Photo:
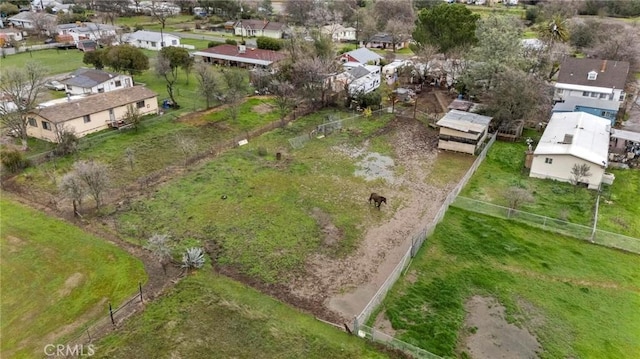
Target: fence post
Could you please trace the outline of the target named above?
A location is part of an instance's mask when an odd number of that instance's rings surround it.
[[[110,302],[109,304],[109,311],[112,324],[115,326],[115,322],[114,320],[112,306]]]
[[[142,289],[141,282],[139,282],[139,291],[140,301],[142,304],[143,300]]]

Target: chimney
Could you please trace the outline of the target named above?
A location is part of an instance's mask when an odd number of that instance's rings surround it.
[[[600,72],[605,72],[607,64],[607,60],[603,60]]]
[[[67,98],[67,102],[70,102],[71,100],[71,94],[69,93],[66,94]]]

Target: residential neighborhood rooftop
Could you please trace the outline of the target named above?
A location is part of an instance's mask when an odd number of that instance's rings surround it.
[[[626,80],[629,70],[629,62],[598,59],[572,58],[570,57],[562,62],[558,75],[557,82],[571,84],[586,86],[623,89],[625,85]],[[595,72],[595,79],[589,79],[589,72]]]
[[[53,123],[59,123],[64,122],[70,119],[77,118],[103,111],[131,103],[155,97],[158,95],[151,90],[143,86],[135,86],[127,88],[91,95],[78,100],[73,100],[52,106],[41,108],[37,114]]]
[[[284,59],[286,55],[282,53],[271,50],[258,49],[246,47],[239,45],[224,44],[193,53],[197,56],[212,57],[223,60],[236,61],[259,65],[268,65],[274,62]]]
[[[345,53],[343,55],[347,55],[353,58],[359,62],[365,64],[369,62],[374,62],[383,58],[376,53],[366,48],[362,47]]]
[[[90,88],[97,85],[105,82],[112,78],[119,76],[120,75],[116,73],[112,73],[100,70],[88,68],[81,68],[72,73],[70,79],[60,81],[66,85],[75,86],[85,88]]]
[[[450,110],[446,115],[437,122],[437,126],[449,128],[463,132],[481,132],[490,124],[492,117],[456,110]]]
[[[172,34],[163,34],[159,32],[155,32],[143,30],[140,30],[135,32],[127,35],[127,40],[138,40],[152,42],[162,42],[164,36],[180,37]]]

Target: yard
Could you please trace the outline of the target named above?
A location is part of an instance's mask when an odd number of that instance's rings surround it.
[[[44,345],[52,343],[61,343],[70,336],[76,334],[83,324],[92,322],[106,315],[109,302],[116,307],[138,291],[138,282],[146,282],[147,278],[141,262],[115,246],[86,233],[74,226],[19,204],[4,194],[0,204],[1,218],[0,254],[1,264],[0,327],[2,336],[1,357],[30,358],[42,356]]]
[[[536,228],[451,207],[442,222],[414,259],[405,276],[398,281],[386,298],[376,324],[389,320],[386,332],[438,355],[468,357],[478,359],[502,357],[580,358],[636,358],[640,356],[640,276],[637,270],[640,265],[640,256],[589,244],[579,240],[551,234]]]
[[[188,358],[275,358],[374,358],[403,357],[394,354],[377,351],[372,345],[318,321],[311,316],[304,314],[289,306],[225,277],[210,273],[210,268],[199,272],[183,280],[165,296],[147,307],[144,313],[132,319],[120,330],[96,344],[96,358],[167,358],[176,356]]]

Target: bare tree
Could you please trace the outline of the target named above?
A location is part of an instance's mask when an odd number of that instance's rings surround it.
[[[371,38],[377,33],[379,32],[378,27],[377,12],[371,7],[366,7],[364,8],[360,8],[358,18],[357,40],[363,42],[364,44],[368,43]]]
[[[580,164],[580,165],[576,163],[572,166],[571,175],[571,182],[574,186],[580,183],[585,179],[593,175],[590,171],[590,166],[586,164]]]
[[[133,171],[135,163],[135,153],[133,149],[129,147],[128,146],[125,150],[125,159],[129,166],[131,171]]]
[[[594,57],[603,59],[629,62],[630,66],[630,70],[628,74],[627,82],[634,81],[635,72],[640,71],[640,48],[638,44],[640,41],[640,32],[638,25],[614,24],[608,24],[605,26],[600,26],[600,30],[597,34],[597,39],[593,48],[587,50],[588,54]]]
[[[316,6],[316,2],[313,0],[298,0],[294,1],[287,1],[285,5],[285,10],[289,17],[292,22],[296,24],[304,25],[307,21],[311,12],[314,8]]]
[[[274,95],[274,99],[280,113],[281,119],[284,125],[284,119],[287,114],[295,105],[297,101],[295,94],[295,88],[291,83],[287,81],[282,81],[276,80],[272,82],[270,88],[270,92]]]
[[[207,109],[211,107],[211,102],[215,97],[219,87],[218,79],[214,73],[211,69],[209,65],[201,63],[196,65],[195,69],[200,91],[199,92],[206,102],[206,107]]]
[[[147,244],[145,248],[151,251],[154,257],[158,260],[162,267],[164,274],[167,275],[166,270],[167,266],[171,263],[172,258],[171,254],[171,250],[169,246],[170,237],[166,234],[154,234],[148,239]]]
[[[515,186],[513,186],[508,188],[504,194],[509,206],[508,217],[510,217],[513,211],[517,210],[522,204],[527,203],[533,202],[534,200],[533,196],[527,189]]]
[[[292,73],[293,84],[303,97],[307,99],[312,106],[321,108],[327,106],[327,95],[331,88],[331,78],[340,71],[340,64],[333,59],[325,59],[318,57],[307,58],[301,59],[293,64]]]
[[[227,105],[227,110],[228,118],[233,121],[237,120],[238,110],[238,104],[242,98],[243,98],[247,95],[249,88],[248,82],[243,73],[238,70],[232,69],[226,69],[223,74],[223,79],[225,86],[225,91],[223,96],[221,97],[223,102]]]
[[[139,128],[142,120],[142,117],[138,109],[136,108],[131,104],[127,106],[127,111],[123,117],[122,118],[122,119],[125,123],[131,125],[137,132]]]
[[[393,20],[413,25],[415,21],[415,14],[412,1],[382,0],[376,0],[373,5],[373,9],[377,15],[376,19],[377,21],[377,30],[382,31],[385,29],[389,22]]]
[[[156,58],[155,69],[155,73],[165,79],[167,92],[173,103],[174,107],[178,108],[179,106],[175,97],[174,88],[175,84],[177,81],[177,67],[172,67],[171,64],[170,59],[165,56],[160,52]]]
[[[165,29],[167,19],[173,15],[170,10],[164,6],[165,2],[153,1],[153,0],[144,8],[152,15],[150,16],[160,23],[163,30]]]
[[[30,121],[35,122],[35,119],[29,120],[28,113],[35,110],[37,98],[44,88],[46,70],[38,63],[28,62],[22,68],[8,69],[4,70],[0,75],[0,90],[8,101],[0,102],[0,122],[4,127],[8,128],[19,135],[22,141],[23,150],[27,151],[27,127]]]
[[[385,26],[384,31],[391,37],[393,52],[396,52],[396,45],[405,41],[409,39],[414,28],[414,23],[403,19],[394,19],[389,20]]]
[[[54,153],[59,156],[63,156],[69,154],[75,153],[77,151],[78,139],[73,128],[70,128],[61,123],[57,124],[54,124],[54,132],[56,139],[56,147]]]
[[[103,202],[101,198],[108,188],[109,184],[108,169],[106,165],[92,160],[88,161],[83,160],[73,163],[73,172],[86,186],[87,190],[96,202],[96,209],[100,208]]]
[[[197,149],[197,145],[193,139],[179,134],[175,138],[175,142],[178,149],[184,157],[184,166],[187,167],[188,165],[189,158]]]
[[[30,31],[37,35],[43,35],[41,34],[51,35],[55,33],[56,23],[55,18],[45,12],[29,12],[28,17],[31,21],[32,26]]]
[[[103,23],[109,22],[113,25],[115,25],[115,20],[120,16],[126,13],[128,9],[129,1],[127,0],[96,0],[93,5],[94,10],[101,15]]]
[[[82,201],[86,195],[86,188],[85,184],[75,171],[72,171],[65,174],[62,178],[60,182],[59,188],[63,195],[72,200],[74,216],[80,216],[79,212],[82,205]]]

